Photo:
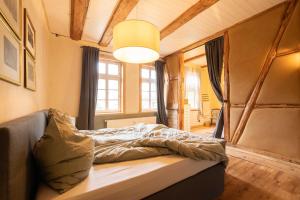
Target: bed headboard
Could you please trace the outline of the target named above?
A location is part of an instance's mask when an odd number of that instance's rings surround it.
[[[0,200],[23,200],[34,199],[38,184],[39,179],[32,153],[32,150],[35,143],[44,133],[47,123],[47,111],[40,111],[24,117],[23,117],[1,124],[0,125],[0,196]]]

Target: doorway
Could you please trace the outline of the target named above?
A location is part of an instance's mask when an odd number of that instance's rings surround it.
[[[211,86],[208,73],[207,64],[204,45],[203,45],[192,50],[188,51],[183,54],[184,58],[185,75],[184,80],[184,96],[185,100],[184,107],[184,130],[193,132],[197,134],[208,133],[213,133],[219,113],[222,105],[218,100]],[[221,83],[223,88],[224,84],[224,76],[222,75]]]

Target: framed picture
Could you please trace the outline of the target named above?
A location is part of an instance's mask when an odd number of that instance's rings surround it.
[[[21,85],[21,76],[22,56],[22,45],[18,38],[7,24],[3,17],[0,16],[0,79],[10,82],[17,85]]]
[[[25,68],[25,87],[28,89],[35,91],[36,89],[36,71],[35,62],[33,58],[26,49],[25,51],[24,49],[25,64],[24,62]]]
[[[7,22],[19,39],[21,40],[22,34],[22,0],[0,0],[0,12],[1,14]]]
[[[24,45],[28,52],[35,58],[36,48],[36,33],[33,25],[28,14],[27,10],[25,8],[24,11]]]

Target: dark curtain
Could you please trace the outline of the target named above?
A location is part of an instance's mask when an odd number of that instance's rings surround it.
[[[207,61],[208,71],[210,81],[213,89],[218,99],[222,104],[222,107],[219,114],[215,130],[214,131],[214,137],[219,138],[221,139],[224,126],[223,104],[223,98],[221,86],[221,77],[223,65],[223,60],[224,40],[224,36],[217,38],[206,43],[205,44],[205,49]]]
[[[83,130],[90,130],[94,129],[94,122],[96,103],[97,99],[98,79],[98,71],[99,53],[99,49],[91,47],[83,47],[82,62],[82,69],[81,88],[80,101],[78,119],[77,117],[76,124],[77,128]]]
[[[157,123],[160,124],[168,125],[168,121],[165,107],[164,96],[164,68],[165,64],[163,61],[159,61],[159,60],[155,62],[155,67],[157,78],[156,76],[157,84]]]

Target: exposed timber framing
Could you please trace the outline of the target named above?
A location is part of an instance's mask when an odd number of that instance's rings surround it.
[[[295,53],[299,53],[300,52],[300,48],[298,48],[290,50],[286,51],[282,51],[284,52],[277,53],[276,57],[277,55],[277,57],[284,56]]]
[[[91,0],[71,0],[71,14],[70,33],[70,38],[74,40],[80,40],[82,35],[85,22],[86,18],[87,11],[89,6],[89,1]]]
[[[262,15],[270,11],[283,5],[284,4],[288,4],[289,2],[290,1],[285,1],[283,2],[278,4],[268,9],[254,15],[246,19],[236,23],[229,27],[215,33],[207,37],[193,43],[172,53],[168,54],[170,55],[164,56],[166,57],[173,54],[180,53],[178,52],[184,53],[188,51],[192,50],[199,47],[200,46],[204,45],[205,43],[209,41],[217,38],[224,35],[224,33],[239,25],[249,21]]]
[[[224,67],[224,90],[223,94],[224,104],[223,110],[224,108],[224,137],[226,141],[230,141],[230,90],[229,71],[229,53],[230,49],[229,42],[229,37],[228,32],[225,32],[224,37],[224,53],[223,57]]]
[[[245,106],[245,104],[231,104],[231,106],[230,104],[231,108],[244,108]]]
[[[295,9],[297,1],[295,0],[290,0],[282,19],[281,24],[278,31],[276,36],[268,53],[264,63],[261,69],[261,71],[257,81],[246,104],[245,108],[240,119],[236,129],[232,138],[232,142],[233,144],[237,144],[239,140],[242,135],[246,125],[251,113],[255,106],[256,101],[260,92],[261,88],[268,73],[270,69],[271,65],[277,54],[277,50],[282,37],[285,31],[292,16],[293,12]]]
[[[137,4],[139,0],[119,0],[119,1],[113,13],[99,42],[99,45],[104,46],[108,46],[112,39],[113,35],[113,27],[120,22],[126,19],[129,14],[131,11]]]
[[[257,109],[272,108],[300,108],[300,104],[256,104],[254,107]]]
[[[300,104],[255,104],[254,108],[256,109],[273,108],[300,108]],[[246,106],[246,104],[230,104],[231,108],[245,108]]]
[[[185,59],[184,62],[188,62],[202,57],[206,55],[207,54],[203,53],[198,55]]]
[[[160,38],[161,40],[166,37],[172,33],[180,27],[192,19],[200,13],[202,12],[220,0],[200,0],[192,6],[183,13],[168,25],[160,32]]]
[[[185,88],[185,84],[184,86],[185,80],[185,71],[184,62],[184,58],[182,53],[181,53],[177,56],[179,56],[180,65],[179,66],[179,95],[178,93],[179,101],[178,117],[179,121],[179,129],[183,130],[184,126],[184,106]]]

